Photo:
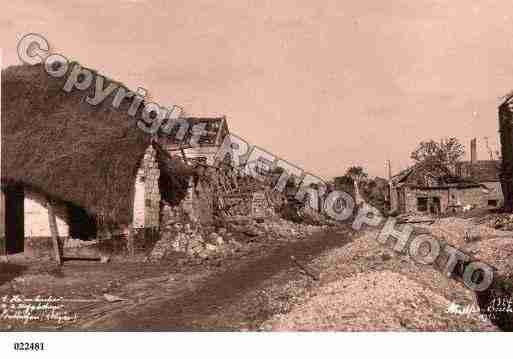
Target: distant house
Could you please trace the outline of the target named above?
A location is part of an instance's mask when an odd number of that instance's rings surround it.
[[[485,190],[483,193],[483,204],[486,202],[487,206],[491,208],[500,207],[504,204],[504,197],[501,185],[500,175],[501,171],[501,162],[496,160],[477,160],[477,139],[471,139],[470,148],[470,161],[465,161],[457,163],[455,167],[455,171],[456,175],[467,180],[474,181],[482,185]]]
[[[483,207],[487,207],[488,203],[486,197],[487,189],[478,182],[452,175],[448,169],[428,163],[419,163],[398,174],[391,179],[390,188],[390,200],[391,210],[400,213],[441,214],[460,211],[464,206]]]
[[[465,179],[474,181],[482,185],[484,190],[483,193],[483,201],[486,201],[487,206],[493,208],[502,206],[504,202],[504,196],[502,190],[500,179],[500,161],[490,160],[481,160],[479,161],[475,161],[461,162],[456,165],[456,175]]]

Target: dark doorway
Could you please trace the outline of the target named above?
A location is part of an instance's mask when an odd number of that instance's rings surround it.
[[[421,197],[417,198],[417,211],[420,212],[426,212],[428,208],[428,198],[426,197]]]
[[[433,197],[432,200],[430,211],[433,214],[437,215],[441,213],[441,204],[440,197]]]
[[[19,253],[24,251],[24,192],[22,186],[10,186],[3,189],[5,201],[5,224],[6,250],[7,254],[12,254]]]
[[[72,204],[68,203],[67,206],[69,229],[69,236],[76,239],[87,240],[96,238],[97,234],[97,225],[96,218],[90,215],[81,207],[76,206]]]

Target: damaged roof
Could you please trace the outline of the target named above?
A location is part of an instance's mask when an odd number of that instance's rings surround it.
[[[431,189],[456,188],[469,188],[482,187],[479,183],[472,179],[468,179],[453,175],[447,167],[434,163],[428,161],[424,161],[416,164],[401,172],[392,178],[392,184],[397,187],[406,186],[414,188]]]
[[[2,108],[1,119],[2,147],[1,182],[3,186],[15,183],[58,201],[67,202],[83,208],[91,215],[102,215],[105,220],[117,223],[129,223],[132,217],[133,193],[136,174],[146,148],[150,145],[150,137],[137,128],[134,117],[127,115],[128,103],[123,102],[118,110],[111,106],[115,91],[100,105],[92,106],[84,100],[94,92],[94,81],[88,90],[80,91],[75,89],[69,93],[61,90],[67,77],[56,78],[49,76],[41,65],[20,65],[2,70]]]

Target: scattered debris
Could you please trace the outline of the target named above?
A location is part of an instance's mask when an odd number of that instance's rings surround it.
[[[233,238],[247,238],[247,242],[277,240],[300,240],[326,228],[325,226],[320,226],[298,223],[276,218],[268,220],[260,221],[246,219],[225,221],[220,221],[217,228],[202,226],[196,223],[177,223],[163,231],[161,238],[155,245],[149,257],[153,261],[161,260],[167,257],[181,253],[191,257],[198,257],[202,259],[208,259],[212,257],[222,257],[241,250],[246,245]]]
[[[290,256],[291,260],[306,274],[314,280],[317,281],[319,281],[319,275],[308,268],[303,264],[301,264],[294,256]]]
[[[423,215],[415,213],[407,213],[405,214],[399,215],[397,218],[397,223],[402,224],[421,224],[425,223],[426,224],[434,224],[437,220],[431,216],[427,215]]]
[[[128,299],[124,299],[120,297],[105,293],[104,295],[103,295],[105,299],[109,302],[113,303],[114,302],[126,301]]]

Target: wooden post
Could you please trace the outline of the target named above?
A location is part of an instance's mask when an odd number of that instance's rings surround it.
[[[62,265],[62,252],[61,245],[59,239],[56,217],[53,204],[51,200],[47,199],[48,212],[49,220],[49,225],[51,233],[54,250],[56,262],[60,265]]]
[[[131,223],[128,227],[128,231],[127,246],[129,256],[133,256],[135,255],[134,236],[134,229],[132,224]]]
[[[187,157],[184,150],[182,146],[180,144],[180,149],[183,159],[183,160],[185,164],[189,164]]]

